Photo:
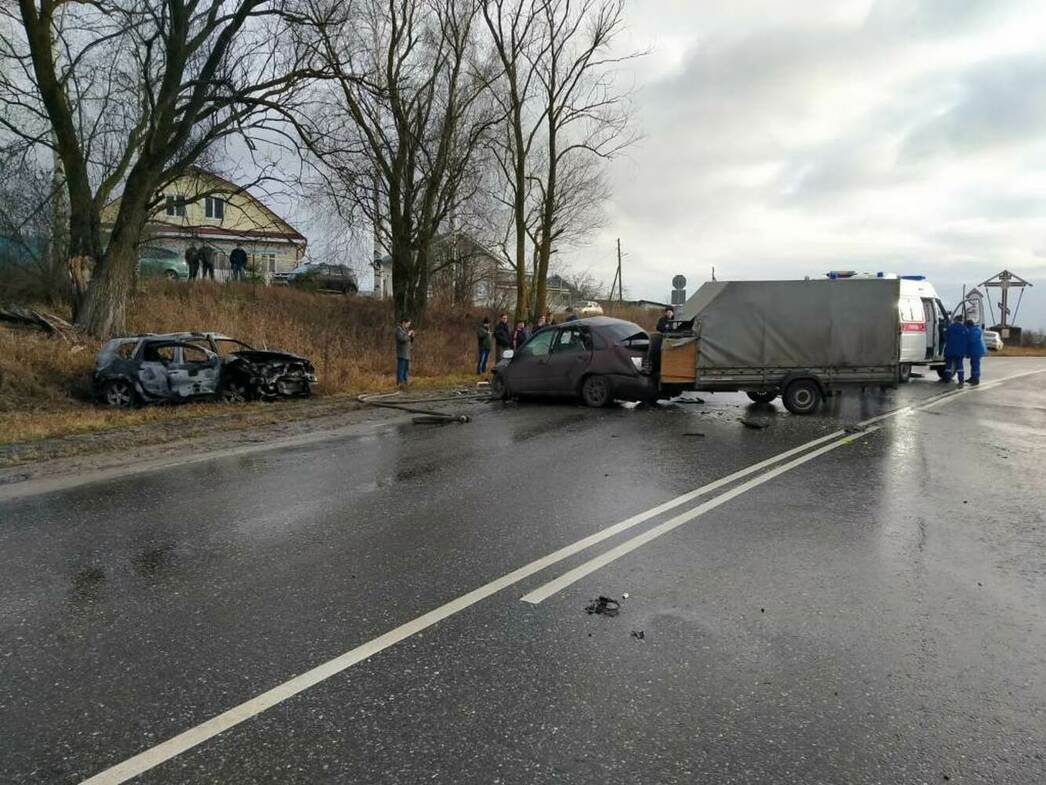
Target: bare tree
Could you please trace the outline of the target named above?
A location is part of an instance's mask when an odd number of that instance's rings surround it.
[[[546,306],[546,284],[551,256],[559,247],[581,241],[602,222],[600,207],[607,194],[603,165],[637,138],[630,130],[627,93],[617,86],[615,67],[641,53],[614,54],[614,45],[623,25],[623,0],[487,0],[484,5],[485,19],[504,71],[496,89],[505,113],[505,126],[494,147],[510,219],[502,246],[517,278],[517,319],[542,313]]]
[[[287,37],[291,0],[98,0],[89,3],[66,0],[18,0],[16,7],[5,5],[0,12],[11,24],[0,30],[0,57],[10,67],[0,72],[0,126],[28,146],[52,148],[64,171],[69,207],[68,259],[74,286],[74,315],[78,326],[101,337],[123,328],[141,234],[163,188],[178,177],[221,140],[235,134],[247,139],[280,136],[273,118],[286,107],[303,80],[316,75],[305,51],[277,43]],[[102,211],[119,191],[119,205],[106,242],[102,229]]]
[[[375,228],[375,240],[393,259],[393,297],[397,314],[419,319],[425,311],[434,263],[433,242],[455,217],[465,213],[481,178],[481,142],[494,123],[489,96],[489,67],[478,47],[474,27],[478,11],[477,0],[368,0],[349,7],[337,0],[311,0],[310,25],[332,79],[299,127],[320,169],[329,180],[332,198],[348,213],[364,216]]]

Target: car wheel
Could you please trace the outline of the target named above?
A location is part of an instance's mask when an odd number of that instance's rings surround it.
[[[773,401],[777,396],[777,391],[749,391],[745,393],[753,402],[761,404],[767,404]]]
[[[131,408],[135,404],[136,394],[132,384],[126,380],[122,379],[114,379],[105,383],[103,390],[103,398],[107,405],[113,408]]]
[[[176,271],[172,270],[166,270],[164,273],[164,278],[171,281],[178,281],[179,277]]]
[[[800,379],[790,383],[783,393],[783,402],[787,410],[793,414],[804,415],[813,413],[820,406],[822,395],[819,385],[813,379]]]
[[[250,398],[248,389],[241,381],[230,381],[224,385],[221,394],[221,400],[226,403],[242,403],[247,402]]]
[[[581,396],[584,403],[588,406],[594,408],[599,408],[607,406],[612,400],[610,384],[606,377],[598,375],[593,375],[586,377],[581,388]]]
[[[912,363],[903,363],[899,364],[898,377],[900,383],[906,383],[910,381],[911,377],[912,367]]]
[[[508,388],[502,375],[498,373],[494,373],[490,382],[490,390],[492,398],[496,400],[508,400]]]

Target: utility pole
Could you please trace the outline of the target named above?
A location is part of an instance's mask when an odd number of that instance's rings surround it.
[[[617,274],[614,275],[614,279],[617,283],[617,302],[624,302],[624,286],[621,282],[621,239],[617,238]],[[614,299],[614,291],[611,287],[610,294],[610,298]]]

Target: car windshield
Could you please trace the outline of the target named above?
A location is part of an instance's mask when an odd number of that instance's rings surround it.
[[[304,263],[291,270],[291,274],[301,275],[312,271],[316,269],[314,264],[308,263]]]

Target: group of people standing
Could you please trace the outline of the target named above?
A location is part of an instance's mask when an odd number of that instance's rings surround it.
[[[193,241],[185,251],[185,260],[188,266],[190,280],[210,278],[213,282],[215,278],[215,251],[211,246],[204,244],[198,247]],[[229,261],[232,280],[246,280],[246,269],[248,262],[247,252],[238,244],[229,255]]]
[[[514,328],[510,325],[508,313],[501,313],[497,323],[492,326],[491,320],[485,316],[476,330],[478,348],[476,374],[485,375],[491,352],[495,351],[495,363],[500,361],[505,351],[510,350],[517,351],[534,335],[556,323],[550,310],[538,317],[532,328],[523,320],[517,321]],[[579,318],[572,308],[567,308],[565,322],[575,321]]]
[[[987,354],[981,327],[969,319],[964,320],[962,316],[955,316],[952,323],[948,326],[945,336],[944,354],[945,358],[945,372],[941,381],[950,382],[953,377],[957,377],[959,387],[965,386],[965,360],[969,358],[970,366],[969,381],[971,385],[979,385],[981,373],[981,358]]]

